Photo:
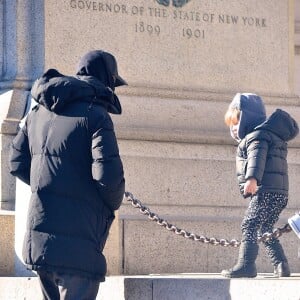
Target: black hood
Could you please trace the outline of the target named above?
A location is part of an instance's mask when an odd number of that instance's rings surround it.
[[[266,113],[264,104],[262,100],[258,95],[250,93],[237,93],[234,97],[230,105],[231,108],[236,108],[240,110],[240,119],[238,127],[238,138],[243,139],[246,135],[254,130],[254,128],[262,123],[266,120]],[[231,132],[232,137],[234,137],[233,133]]]
[[[262,129],[270,131],[280,137],[282,140],[287,141],[291,140],[296,137],[299,132],[299,129],[296,121],[286,112],[280,109],[277,109],[265,122],[255,128],[257,130]]]
[[[106,107],[108,112],[115,114],[121,114],[122,109],[118,98],[111,88],[107,87],[96,78],[91,76],[78,76],[77,78],[70,76],[65,76],[54,69],[49,69],[40,78],[35,81],[31,90],[31,95],[36,101],[47,109],[56,113],[60,112],[69,104],[75,101],[87,101],[100,104]]]
[[[106,86],[110,87],[113,91],[117,86],[127,85],[125,80],[119,76],[118,72],[117,63],[115,57],[111,54],[107,52],[100,50],[95,50],[87,53],[82,57],[78,64],[76,72],[77,75],[93,76],[95,77]]]

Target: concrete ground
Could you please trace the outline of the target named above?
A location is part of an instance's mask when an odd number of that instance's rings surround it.
[[[202,300],[296,300],[300,300],[300,274],[294,274],[289,278],[275,278],[270,274],[264,274],[260,273],[255,279],[227,279],[218,274],[156,274],[144,276],[111,276],[107,277],[106,281],[100,285],[100,289],[97,300]],[[0,300],[40,300],[42,299],[38,281],[36,277],[0,277]]]

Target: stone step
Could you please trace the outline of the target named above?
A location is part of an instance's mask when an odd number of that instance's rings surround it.
[[[255,299],[272,300],[300,300],[300,274],[293,274],[288,278],[275,278],[270,274],[259,274],[255,279],[227,279],[217,274],[166,274],[164,275],[130,276],[111,276],[107,277],[106,281],[100,285],[100,289],[97,300],[209,300],[251,300]],[[38,280],[36,277],[0,277],[0,300],[41,300],[41,295]]]

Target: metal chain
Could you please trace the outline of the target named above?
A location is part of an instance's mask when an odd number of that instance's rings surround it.
[[[218,239],[213,237],[209,238],[205,236],[195,234],[179,228],[176,226],[161,218],[156,214],[152,212],[149,208],[145,206],[129,192],[125,192],[125,197],[127,201],[131,202],[132,206],[139,209],[142,214],[148,216],[148,219],[155,222],[159,225],[176,234],[192,240],[201,242],[207,244],[224,246],[225,247],[229,246],[234,247],[240,247],[241,242],[235,239],[230,240],[224,239]],[[265,242],[269,240],[274,237],[278,238],[284,233],[288,233],[292,230],[289,224],[285,224],[283,227],[277,228],[271,233],[265,233],[261,236],[258,237],[258,242]]]

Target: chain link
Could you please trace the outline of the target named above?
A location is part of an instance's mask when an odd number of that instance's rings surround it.
[[[136,199],[131,192],[125,192],[125,197],[127,201],[131,202],[132,206],[140,210],[141,213],[146,216],[152,221],[156,222],[157,224],[174,233],[188,239],[201,242],[205,244],[218,245],[226,247],[230,246],[233,247],[240,247],[241,242],[235,239],[230,240],[224,239],[218,239],[213,237],[209,238],[205,236],[195,234],[179,228],[176,226],[161,218],[156,214],[152,212],[149,208],[143,205],[140,200]],[[289,224],[285,224],[283,227],[277,228],[271,233],[265,233],[258,237],[258,242],[265,242],[269,240],[274,237],[274,238],[278,238],[284,233],[288,233],[292,230]]]

